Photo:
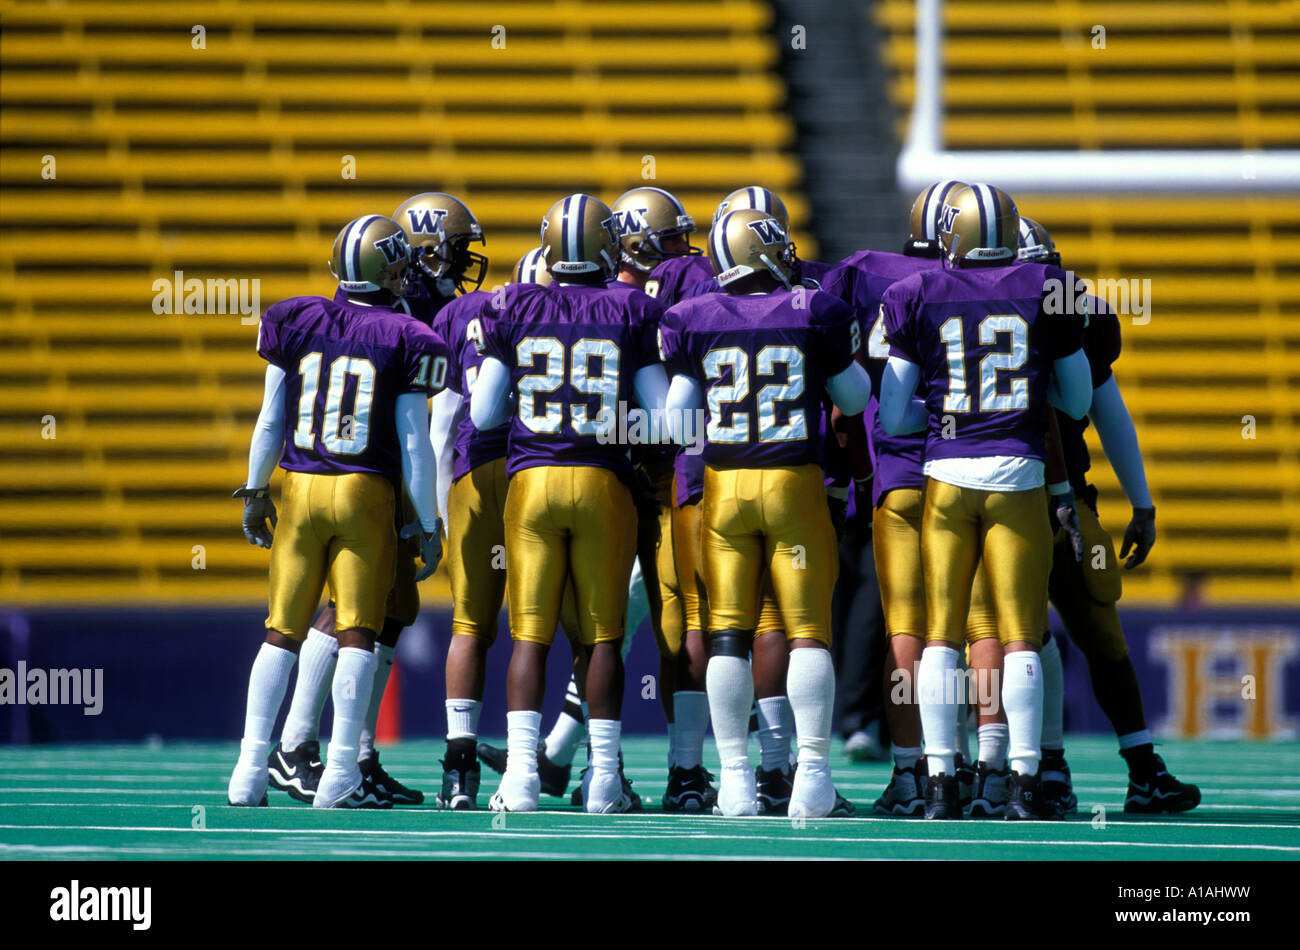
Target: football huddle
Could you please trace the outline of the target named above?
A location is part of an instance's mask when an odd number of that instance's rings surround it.
[[[627,642],[647,615],[659,652],[658,678],[667,734],[666,813],[848,818],[861,810],[836,790],[830,765],[836,678],[830,645],[840,539],[850,518],[871,534],[887,637],[883,689],[894,771],[870,813],[898,817],[1054,820],[1078,810],[1064,751],[1062,657],[1048,623],[1049,601],[1086,662],[1095,698],[1113,726],[1128,775],[1126,812],[1183,812],[1200,804],[1198,787],[1176,780],[1156,753],[1118,612],[1122,571],[1142,564],[1156,540],[1155,514],[1134,426],[1111,368],[1120,353],[1119,321],[1100,299],[1061,309],[1048,290],[1071,284],[1051,237],[996,186],[941,180],[917,196],[897,250],[862,250],[834,264],[798,259],[783,200],[759,185],[725,195],[699,248],[696,223],[675,196],[657,187],[634,187],[609,205],[585,193],[562,197],[541,219],[540,244],[516,263],[511,284],[485,292],[484,231],[462,200],[430,192],[346,224],[333,243],[334,297],[296,296],[262,314],[256,348],[268,367],[241,497],[245,537],[270,551],[267,631],[249,678],[244,736],[227,791],[231,806],[267,806],[269,788],[319,808],[386,808],[425,802],[381,767],[374,735],[399,636],[419,615],[418,584],[445,560],[454,616],[446,662],[446,744],[438,808],[478,809],[483,763],[502,777],[486,803],[492,811],[536,812],[544,794],[601,814],[645,808],[624,772],[620,746]],[[478,742],[488,660],[503,603],[508,607],[507,748]],[[1084,429],[1093,424],[1133,513],[1119,549],[1099,523]],[[546,660],[558,628],[573,647],[563,713],[543,732]],[[271,735],[296,665],[297,681],[279,742]],[[318,739],[326,695],[334,708],[326,755]],[[716,778],[703,765],[710,724],[721,768]],[[275,468],[284,469],[278,513],[269,490]],[[586,739],[586,766],[574,782],[574,760]]]

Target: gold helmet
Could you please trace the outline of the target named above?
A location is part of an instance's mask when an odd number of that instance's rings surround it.
[[[691,234],[696,228],[695,222],[675,196],[658,187],[647,186],[631,189],[620,196],[610,207],[618,228],[621,261],[644,272],[649,272],[660,262],[668,257],[702,253],[700,249],[688,247],[686,252],[673,253],[663,250],[662,239]]]
[[[760,186],[750,186],[734,190],[725,197],[714,212],[713,220],[715,224],[729,211],[748,209],[758,210],[775,217],[788,236],[790,224],[788,212],[781,198],[771,191]]]
[[[726,213],[712,228],[709,240],[709,256],[720,286],[724,288],[736,281],[754,274],[769,274],[789,290],[792,285],[794,259],[787,233],[779,221],[771,214],[748,208]]]
[[[1015,261],[1019,245],[1019,215],[1014,201],[1004,192],[990,185],[977,183],[956,190],[947,197],[940,214],[939,235],[944,254],[950,264],[955,266],[965,262],[982,262]]]
[[[1018,260],[1060,266],[1061,258],[1050,235],[1042,225],[1029,218],[1020,217]]]
[[[953,180],[943,180],[931,185],[920,193],[913,204],[910,215],[910,238],[904,249],[917,253],[930,252],[930,256],[938,257],[941,251],[938,228],[940,216],[945,200],[957,190],[967,187],[964,182]]]
[[[468,249],[471,242],[485,243],[482,228],[465,204],[451,195],[435,192],[414,195],[398,207],[394,217],[404,229],[414,254],[414,263],[429,279],[448,279],[463,293],[480,287],[486,273],[488,257]]]
[[[365,215],[353,220],[340,231],[334,242],[330,267],[341,288],[348,293],[364,293],[386,290],[399,297],[405,293],[411,252],[403,229],[392,219],[379,215]]]
[[[546,269],[540,248],[536,248],[523,255],[516,264],[512,276],[511,283],[534,283],[543,286],[547,286],[553,283],[553,278]]]
[[[597,198],[584,194],[574,194],[557,201],[548,211],[542,221],[540,249],[547,270],[558,280],[566,276],[587,275],[602,275],[607,278],[616,273],[618,256],[618,231],[610,208]]]

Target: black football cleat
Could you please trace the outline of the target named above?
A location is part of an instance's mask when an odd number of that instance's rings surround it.
[[[358,809],[391,809],[394,805],[393,799],[380,789],[372,778],[363,773],[362,784],[348,797],[335,806],[339,808]]]
[[[268,795],[264,793],[260,801],[255,804],[256,805],[248,804],[236,803],[228,797],[227,802],[228,806],[235,807],[269,807]]]
[[[1005,768],[995,768],[980,760],[975,767],[975,789],[969,808],[969,817],[973,819],[994,818],[1005,818],[1006,804],[1010,794],[1011,772]]]
[[[918,817],[924,813],[925,801],[923,792],[925,785],[920,763],[915,766],[904,768],[894,767],[889,784],[873,806],[873,814],[896,817]]]
[[[783,769],[775,769],[767,770],[760,767],[756,769],[757,807],[758,815],[775,816],[787,815],[793,788],[793,769],[788,766]]]
[[[959,803],[963,810],[970,806],[975,790],[976,778],[975,768],[969,763],[962,754],[958,753],[955,759],[955,775],[958,785]]]
[[[572,772],[572,764],[561,766],[550,760],[546,755],[543,747],[539,747],[537,759],[537,771],[541,781],[541,793],[562,798],[566,793]],[[509,750],[479,742],[477,752],[480,761],[499,774],[503,774],[506,768]],[[575,790],[573,804],[580,804],[580,791]]]
[[[834,818],[850,818],[855,816],[856,812],[856,807],[852,802],[845,798],[836,789],[835,794],[835,804],[828,816]]]
[[[477,796],[479,791],[481,776],[481,767],[477,761],[470,763],[461,763],[453,762],[449,768],[447,764],[448,760],[443,760],[444,770],[441,789],[435,800],[439,808],[450,810],[477,810]]]
[[[1198,806],[1201,800],[1201,792],[1197,786],[1180,782],[1168,771],[1162,758],[1154,754],[1155,772],[1140,779],[1131,773],[1124,808],[1125,813],[1152,814],[1185,812]]]
[[[619,757],[619,772],[622,788],[621,806],[616,809],[619,813],[643,812],[644,804],[640,795],[633,790],[632,783],[625,775],[623,757],[620,750]],[[573,790],[570,801],[571,805],[585,808],[585,798],[592,766],[588,765],[580,774],[580,780]],[[539,750],[539,775],[541,771],[542,754]],[[566,783],[569,772],[569,767],[565,767]],[[713,791],[713,800],[716,801],[716,791]],[[552,768],[561,768],[551,763]],[[559,794],[564,795],[562,790]]]
[[[963,818],[958,780],[956,776],[943,773],[927,776],[925,796],[924,818],[930,820],[955,820]]]
[[[285,752],[278,742],[268,755],[268,775],[270,787],[287,793],[292,798],[310,805],[314,800],[318,784],[324,768],[320,758],[319,741],[307,741],[291,752]]]
[[[1039,776],[1041,781],[1042,793],[1046,799],[1056,804],[1062,815],[1077,813],[1078,800],[1073,790],[1070,770],[1064,756],[1063,750],[1044,750],[1040,764]]]
[[[1009,783],[1009,793],[1004,812],[1004,819],[1010,821],[1033,820],[1062,820],[1063,814],[1055,801],[1047,799],[1043,793],[1040,775],[1023,775],[1013,770]]]
[[[701,765],[690,769],[675,767],[670,769],[667,788],[662,800],[663,812],[706,814],[710,813],[717,798],[717,791],[711,784],[713,776]]]
[[[389,799],[395,805],[418,805],[424,803],[424,796],[422,792],[408,788],[389,775],[380,763],[377,749],[366,758],[359,760],[358,765],[364,778],[368,778],[380,796]]]

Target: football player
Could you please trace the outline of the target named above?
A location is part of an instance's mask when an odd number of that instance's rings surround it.
[[[886,433],[926,430],[924,503],[921,544],[925,582],[927,640],[919,663],[918,690],[928,772],[925,817],[961,818],[955,767],[957,650],[964,644],[974,571],[981,557],[987,573],[1005,657],[1001,700],[1008,720],[1013,785],[1005,813],[1008,819],[1060,817],[1042,795],[1039,773],[1043,670],[1037,653],[1046,623],[1047,579],[1052,541],[1045,496],[1044,463],[1049,400],[1070,416],[1082,418],[1090,400],[1088,360],[1082,349],[1082,316],[1045,314],[1046,281],[1066,276],[1057,267],[1017,262],[1019,214],[1009,195],[981,183],[950,192],[941,211],[939,234],[947,268],[917,272],[886,289],[882,304],[890,356],[883,375],[879,412]],[[924,386],[924,401],[912,398],[920,383]]]
[[[709,705],[722,766],[717,810],[724,815],[754,815],[758,810],[756,781],[747,754],[748,720],[754,693],[754,676],[747,661],[753,644],[764,577],[770,578],[790,645],[786,688],[798,735],[799,755],[787,812],[794,817],[823,817],[837,805],[828,765],[835,676],[829,651],[831,595],[839,563],[821,467],[821,441],[816,430],[824,387],[846,413],[862,412],[871,391],[866,373],[852,360],[861,338],[854,314],[839,300],[792,284],[794,259],[785,229],[768,213],[749,209],[728,212],[713,225],[708,250],[723,293],[682,301],[665,316],[661,332],[662,354],[673,375],[668,405],[670,419],[685,419],[707,406],[702,532],[705,586],[709,593],[710,656],[707,674]]]
[[[413,196],[399,206],[393,217],[402,226],[412,253],[412,270],[401,308],[426,324],[431,324],[436,313],[457,294],[480,286],[488,258],[471,250],[471,243],[485,243],[481,227],[466,205],[454,196],[432,192]],[[311,803],[322,767],[319,758],[319,722],[337,656],[334,607],[328,604],[318,613],[302,650],[298,679],[280,743],[270,756],[270,784],[297,799]],[[384,626],[376,642],[376,679],[361,738],[361,767],[368,793],[401,804],[421,804],[424,793],[407,787],[384,771],[374,746],[374,733],[400,633],[418,617],[419,597],[414,577],[417,551],[413,538],[399,540],[396,576],[389,598]],[[402,498],[399,515],[404,526],[415,519],[409,499]],[[335,300],[348,299],[341,286],[336,292]],[[441,482],[444,497],[451,482]]]
[[[339,651],[333,679],[334,720],[327,762],[313,797],[314,807],[392,807],[364,788],[359,759],[362,732],[375,681],[375,641],[384,624],[385,603],[393,583],[397,541],[397,492],[403,484],[415,507],[423,567],[416,580],[432,574],[442,554],[434,462],[428,439],[427,397],[442,385],[447,363],[444,345],[431,329],[396,309],[406,288],[410,251],[403,231],[392,219],[370,214],[350,222],[335,239],[331,267],[348,299],[342,302],[313,297],[292,298],[269,307],[259,326],[258,352],[268,361],[263,405],[251,445],[248,482],[234,496],[245,499],[244,531],[251,543],[271,549],[268,635],[251,672],[242,751],[229,783],[228,800],[235,805],[266,804],[269,733],[322,589],[327,581],[336,607]],[[286,470],[282,499],[284,518],[278,525],[268,483],[277,463]],[[276,528],[274,545],[266,521]]]
[[[888,653],[885,671],[886,716],[893,743],[894,767],[889,784],[872,809],[878,814],[913,817],[924,811],[924,779],[917,769],[922,756],[921,721],[912,689],[899,690],[898,670],[909,684],[920,659],[926,635],[924,590],[921,568],[921,518],[923,506],[925,436],[922,432],[893,435],[885,431],[876,409],[876,395],[868,405],[873,476],[870,502],[874,552],[888,639]],[[871,378],[874,393],[879,393],[882,373],[889,355],[880,303],[887,287],[915,272],[940,268],[939,215],[946,197],[965,184],[945,179],[921,191],[910,211],[910,236],[900,253],[866,250],[850,255],[826,275],[823,289],[855,308],[866,335],[858,355]]]
[[[536,811],[540,792],[537,758],[546,655],[554,634],[566,585],[572,578],[582,647],[587,655],[586,685],[592,765],[584,806],[588,813],[627,811],[633,806],[622,785],[618,756],[624,676],[621,653],[629,576],[635,556],[635,534],[608,526],[636,525],[631,489],[634,476],[625,448],[609,437],[633,395],[641,406],[662,408],[667,384],[654,342],[662,308],[642,292],[623,285],[606,285],[617,269],[618,233],[610,208],[594,197],[577,193],[555,203],[543,220],[540,249],[555,282],[552,286],[518,285],[512,288],[501,317],[485,337],[485,353],[471,400],[471,420],[482,430],[509,422],[508,474],[510,479],[505,512],[508,598],[513,649],[508,676],[508,762],[500,786],[489,804],[493,810]]]
[[[1050,597],[1072,641],[1080,648],[1088,663],[1094,694],[1115,730],[1130,775],[1124,811],[1134,813],[1183,812],[1200,804],[1199,787],[1176,780],[1157,753],[1146,721],[1140,689],[1116,608],[1122,584],[1112,538],[1099,524],[1096,511],[1097,489],[1086,480],[1091,461],[1083,433],[1091,420],[1133,512],[1119,553],[1129,571],[1143,563],[1155,541],[1155,514],[1135,429],[1112,369],[1121,347],[1118,317],[1101,301],[1089,294],[1091,309],[1083,339],[1091,370],[1092,398],[1086,419],[1077,420],[1056,412],[1069,480],[1082,503],[1077,509],[1085,554],[1082,562],[1070,556],[1063,536],[1057,536],[1049,584]],[[1044,794],[1070,813],[1078,808],[1064,755],[1060,653],[1054,644],[1043,651],[1045,689],[1042,768]],[[1060,265],[1060,256],[1048,232],[1038,222],[1021,217],[1019,260]],[[1105,554],[1099,565],[1092,553],[1100,548]],[[1074,287],[1063,291],[1074,296]]]

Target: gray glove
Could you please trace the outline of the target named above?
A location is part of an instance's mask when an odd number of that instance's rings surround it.
[[[232,497],[244,499],[243,520],[243,532],[251,544],[268,549],[272,546],[272,530],[277,525],[277,514],[270,497],[269,486],[253,489],[244,486],[234,492]],[[270,528],[266,524],[269,518]]]
[[[1121,559],[1127,557],[1131,546],[1134,551],[1124,564],[1126,569],[1133,569],[1144,562],[1156,539],[1155,516],[1155,508],[1135,508],[1131,520],[1125,530],[1119,555]]]
[[[439,519],[434,531],[426,533],[418,521],[404,526],[401,533],[402,538],[418,536],[420,540],[421,556],[425,566],[415,575],[416,582],[421,581],[431,576],[436,570],[443,554],[442,543],[442,523]]]
[[[1076,563],[1081,563],[1083,559],[1083,543],[1078,518],[1074,492],[1070,490],[1063,493],[1049,495],[1049,511],[1054,527],[1058,526],[1064,529],[1071,545]]]

